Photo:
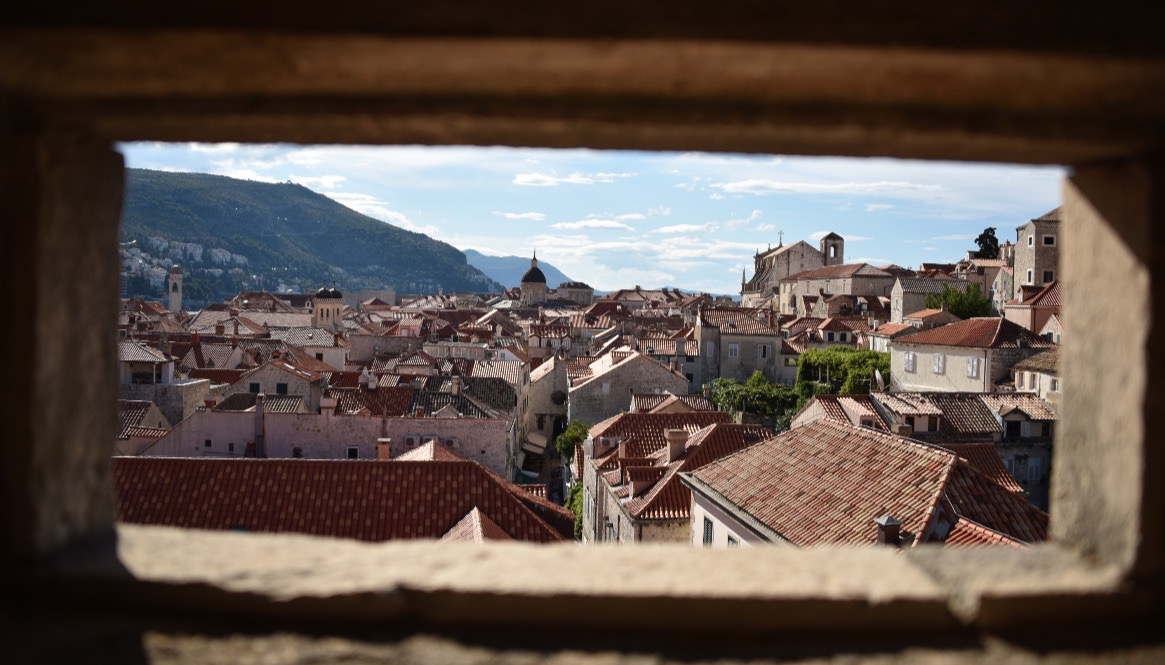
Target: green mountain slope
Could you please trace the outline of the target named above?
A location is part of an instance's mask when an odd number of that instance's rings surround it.
[[[121,238],[133,258],[126,261],[130,294],[151,295],[159,270],[177,262],[186,274],[184,291],[194,300],[220,301],[244,290],[305,291],[334,283],[342,290],[394,288],[398,293],[432,293],[443,287],[446,292],[500,292],[503,287],[467,263],[464,253],[448,244],[384,223],[354,211],[329,198],[292,183],[271,184],[210,175],[129,169]]]

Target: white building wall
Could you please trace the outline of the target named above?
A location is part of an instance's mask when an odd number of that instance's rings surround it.
[[[891,346],[891,373],[893,389],[900,391],[981,392],[992,392],[992,350],[957,347],[910,345],[897,343]],[[978,358],[978,375],[974,377],[968,376],[968,362],[970,358]],[[934,357],[939,354],[945,357],[942,373],[934,371]],[[911,351],[914,355],[914,372],[906,371],[906,357]]]

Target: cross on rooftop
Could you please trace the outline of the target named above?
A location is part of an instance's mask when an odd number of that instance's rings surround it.
[[[779,230],[778,232],[779,240],[779,246],[783,246],[783,230]]]

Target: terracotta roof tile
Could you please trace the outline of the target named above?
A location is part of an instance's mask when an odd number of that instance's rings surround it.
[[[122,362],[141,362],[162,363],[167,362],[171,359],[160,351],[147,345],[131,340],[118,340],[118,360]]]
[[[889,513],[902,522],[902,533],[918,539],[924,536],[938,505],[948,476],[957,457],[953,453],[904,438],[820,419],[713,463],[694,473],[694,477],[794,544],[800,546],[854,544],[872,544],[877,536],[873,519]]]
[[[730,413],[715,411],[694,411],[678,413],[623,413],[597,424],[590,429],[589,436],[597,439],[603,437],[613,437],[626,441],[627,456],[634,458],[646,458],[666,447],[665,429],[683,429],[692,434],[703,428],[716,423],[727,423],[731,421]]]
[[[131,458],[114,458],[114,486],[118,520],[126,523],[160,525],[199,529],[287,532],[370,541],[443,537],[475,507],[515,539],[533,542],[556,542],[566,538],[516,495],[531,496],[518,488],[509,489],[503,480],[471,461],[423,461]]]
[[[1009,473],[994,443],[988,442],[979,442],[975,443],[943,443],[943,447],[954,452],[978,471],[1009,491],[1018,494],[1023,494],[1024,489]]]
[[[979,472],[968,463],[960,460],[951,475],[946,491],[946,496],[959,516],[965,517],[1026,543],[1046,541],[1048,534],[1048,515],[1024,499],[993,481],[985,474]]]
[[[1058,416],[1054,409],[1033,393],[993,393],[980,396],[985,404],[997,414],[1004,415],[1018,410],[1027,415],[1033,420],[1044,421],[1053,421],[1058,420]]]
[[[716,460],[751,446],[770,436],[772,432],[760,426],[722,423],[705,427],[689,437],[683,457],[667,465],[662,458],[663,466],[650,467],[654,483],[643,495],[633,498],[627,505],[628,513],[637,519],[652,520],[664,520],[687,519],[690,515],[691,496],[688,488],[680,482],[678,473],[694,471]],[[642,474],[646,471],[640,468],[634,470]]]
[[[1023,347],[1038,348],[1052,348],[1054,344],[1017,324],[1004,318],[988,317],[979,317],[965,320],[898,338],[895,344],[926,345],[983,348],[1017,348],[1021,343]]]
[[[1027,544],[1001,533],[978,524],[966,518],[961,518],[953,525],[944,543],[944,547],[960,547],[997,546],[1001,545],[1017,548],[1028,548]]]
[[[1035,354],[1015,364],[1013,369],[1024,371],[1031,371],[1055,375],[1058,373],[1059,359],[1059,347],[1048,349]]]
[[[144,400],[118,400],[118,409],[119,431],[118,438],[124,438],[128,429],[139,427],[152,404],[152,402]]]
[[[823,279],[845,277],[851,277],[855,275],[891,277],[890,273],[884,271],[869,264],[863,263],[826,266],[804,271],[789,276],[781,280],[782,282],[809,279]]]
[[[327,396],[335,398],[337,402],[335,414],[362,414],[386,417],[399,417],[409,415],[412,406],[414,390],[410,386],[382,387],[378,385],[376,391],[365,388],[328,388]]]
[[[508,541],[513,539],[505,530],[476,507],[474,507],[455,525],[441,537],[441,542],[465,542],[482,543],[490,540],[497,541]]]

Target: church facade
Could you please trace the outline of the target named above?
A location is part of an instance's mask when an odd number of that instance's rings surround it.
[[[765,307],[778,308],[780,281],[794,274],[827,266],[844,264],[844,238],[832,232],[821,238],[818,249],[801,240],[786,247],[782,242],[778,247],[754,254],[754,276],[746,281],[742,273],[741,298],[743,307]]]

